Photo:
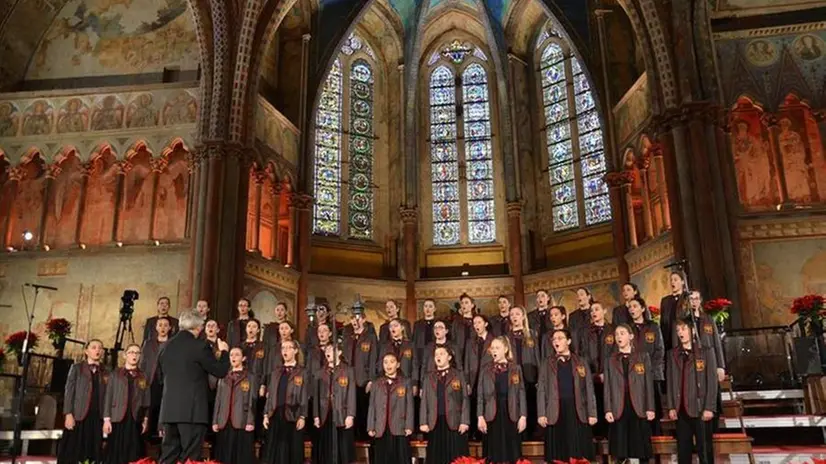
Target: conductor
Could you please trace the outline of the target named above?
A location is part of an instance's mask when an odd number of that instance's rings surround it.
[[[221,339],[216,342],[221,355],[217,357],[204,339],[198,339],[205,323],[204,318],[194,311],[187,311],[182,314],[179,322],[180,332],[170,339],[161,349],[158,359],[158,371],[162,374],[163,393],[160,411],[159,423],[163,425],[163,438],[160,463],[165,464],[200,460],[203,441],[211,418],[208,413],[208,374],[222,379],[229,371],[228,344]]]

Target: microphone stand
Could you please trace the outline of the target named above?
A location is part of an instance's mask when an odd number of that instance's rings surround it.
[[[31,285],[34,289],[34,295],[32,309],[30,313],[26,308],[27,323],[26,336],[23,342],[22,357],[22,372],[18,388],[18,396],[17,401],[14,407],[14,425],[12,451],[11,464],[16,464],[21,451],[22,417],[22,411],[27,385],[26,386],[30,363],[29,348],[29,340],[34,319],[37,301],[41,286],[37,285]]]

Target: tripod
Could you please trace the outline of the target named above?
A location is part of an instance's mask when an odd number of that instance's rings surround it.
[[[132,342],[134,343],[134,335],[132,327],[132,313],[130,312],[127,316],[122,314],[116,334],[116,339],[112,351],[111,362],[111,366],[113,370],[117,368],[118,361],[117,356],[119,352],[123,350],[123,339],[127,332],[128,333]]]

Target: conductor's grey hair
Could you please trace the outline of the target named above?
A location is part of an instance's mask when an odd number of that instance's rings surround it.
[[[195,309],[184,311],[180,316],[179,323],[179,328],[182,330],[193,330],[197,328],[202,327],[205,323],[205,318],[200,315]]]

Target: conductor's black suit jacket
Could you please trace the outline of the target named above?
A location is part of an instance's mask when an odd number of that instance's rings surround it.
[[[228,352],[222,351],[218,357],[205,340],[196,339],[190,331],[181,331],[169,340],[160,350],[158,366],[163,384],[163,393],[159,420],[160,424],[181,423],[210,424],[211,419],[208,408],[208,397],[210,393],[208,382],[209,373],[218,378],[224,378],[230,369]]]

